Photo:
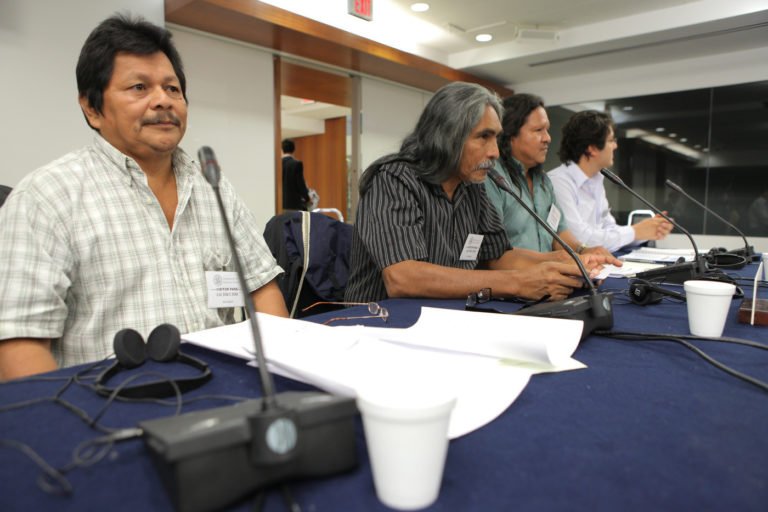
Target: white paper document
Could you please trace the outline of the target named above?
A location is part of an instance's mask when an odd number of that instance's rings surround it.
[[[272,371],[316,386],[329,392],[347,396],[357,396],[357,390],[378,387],[385,389],[395,382],[451,390],[457,397],[457,404],[452,414],[449,429],[449,438],[461,436],[487,424],[507,409],[522,391],[533,373],[559,371],[586,367],[571,357],[579,342],[582,326],[580,321],[553,319],[426,308],[422,308],[419,321],[411,328],[333,327],[304,321],[257,314],[266,357]],[[249,323],[241,323],[182,335],[183,340],[252,361],[254,352]]]
[[[650,263],[661,263],[670,264],[678,262],[681,258],[685,261],[693,261],[694,257],[694,253],[693,249],[682,249],[641,247],[619,258],[624,261],[630,261]]]

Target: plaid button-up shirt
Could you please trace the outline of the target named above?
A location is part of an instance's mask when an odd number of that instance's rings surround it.
[[[178,191],[178,203],[172,230],[139,165],[98,136],[92,145],[64,156],[22,179],[0,212],[0,338],[52,338],[52,351],[59,365],[65,366],[99,360],[112,353],[112,338],[117,331],[131,326],[146,338],[153,327],[166,322],[175,324],[182,333],[232,323],[232,309],[208,309],[205,270],[235,270],[215,194],[200,172],[199,165],[178,148],[173,159]],[[229,181],[222,179],[220,188],[250,292],[273,280],[282,270],[276,264],[259,231],[255,217],[237,197]]]

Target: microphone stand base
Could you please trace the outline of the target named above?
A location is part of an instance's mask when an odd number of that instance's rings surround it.
[[[692,262],[678,263],[659,268],[637,273],[634,278],[651,282],[659,282],[676,283],[681,284],[688,280],[700,279],[705,275],[700,268],[700,264],[696,261]]]
[[[238,501],[256,490],[293,479],[325,476],[347,471],[357,467],[355,420],[357,412],[355,399],[318,392],[286,392],[275,395],[276,406],[265,410],[261,399],[248,400],[234,405],[146,421],[138,424],[144,431],[145,445],[178,512],[202,512],[219,509]]]
[[[604,292],[587,295],[578,296],[559,301],[542,303],[520,309],[512,313],[517,315],[581,320],[583,321],[582,340],[595,330],[610,330],[613,326],[612,294]]]

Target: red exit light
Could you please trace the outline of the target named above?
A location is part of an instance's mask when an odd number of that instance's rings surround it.
[[[348,0],[348,13],[357,17],[364,19],[368,21],[372,21],[372,8],[373,0]]]

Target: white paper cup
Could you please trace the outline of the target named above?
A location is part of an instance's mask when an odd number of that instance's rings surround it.
[[[443,392],[420,389],[416,385],[409,390],[399,389],[361,390],[358,394],[357,404],[362,416],[377,497],[387,506],[402,510],[414,510],[426,507],[435,502],[439,493],[448,446],[447,435],[450,415],[456,401],[456,397]]]
[[[763,254],[762,252],[763,273],[762,279],[768,281],[768,252],[764,252]]]
[[[684,289],[686,293],[686,298],[690,333],[695,335],[709,337],[718,337],[722,335],[733,295],[735,291],[735,285],[727,283],[711,281],[690,280],[684,282]]]

